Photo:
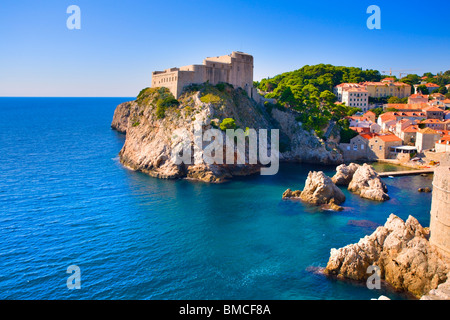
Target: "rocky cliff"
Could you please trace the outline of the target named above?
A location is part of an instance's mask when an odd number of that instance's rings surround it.
[[[446,261],[428,241],[429,233],[428,228],[423,228],[416,219],[410,215],[406,222],[396,216],[391,214],[384,226],[378,227],[374,233],[365,237],[358,242],[339,249],[331,249],[330,257],[324,272],[338,277],[356,280],[365,280],[371,275],[368,271],[368,266],[375,265],[380,268],[381,276],[396,289],[412,292],[418,298],[436,288],[447,280],[450,275],[450,270]]]
[[[130,168],[160,178],[189,178],[209,182],[222,182],[234,176],[251,174],[259,172],[261,164],[249,164],[248,154],[244,164],[208,164],[203,159],[205,144],[200,150],[194,146],[194,130],[218,128],[219,124],[226,118],[233,118],[236,128],[247,129],[280,129],[280,160],[332,164],[342,163],[342,157],[334,142],[326,143],[311,132],[304,131],[296,120],[296,115],[288,111],[264,107],[248,97],[243,89],[235,89],[228,85],[214,86],[205,83],[204,85],[191,85],[176,101],[166,88],[148,88],[141,91],[136,100],[120,104],[115,110],[111,127],[126,134],[126,141],[119,155],[121,163]],[[186,147],[186,143],[191,144],[187,147],[192,149],[191,163],[176,163],[173,154]],[[223,140],[226,134],[222,130]]]

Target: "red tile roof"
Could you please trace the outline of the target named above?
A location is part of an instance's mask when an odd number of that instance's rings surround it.
[[[401,131],[409,133],[417,132],[419,129],[420,128],[416,125],[413,125],[409,126]]]
[[[379,138],[385,142],[402,141],[401,139],[393,134],[385,134],[387,135],[382,135],[378,136]]]
[[[418,94],[413,94],[408,97],[410,98],[428,98],[428,95]]]
[[[442,112],[443,110],[441,108],[434,106],[429,106],[431,107],[424,108],[423,111],[438,112]]]
[[[360,134],[360,136],[367,140],[369,140],[376,136],[378,136],[378,134],[374,133],[363,133],[365,134]]]

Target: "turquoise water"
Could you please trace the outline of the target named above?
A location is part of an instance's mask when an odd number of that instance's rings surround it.
[[[277,176],[254,176],[237,179],[229,183],[214,185],[183,180],[175,181],[158,180],[123,168],[116,157],[126,137],[109,129],[116,105],[131,98],[0,98],[0,299],[369,299],[384,294],[394,299],[406,298],[388,289],[368,290],[364,285],[332,280],[311,271],[315,267],[325,267],[330,249],[345,246],[372,232],[371,228],[349,225],[349,220],[368,220],[383,225],[390,213],[395,213],[405,220],[411,213],[425,226],[429,225],[431,194],[417,192],[418,187],[431,186],[431,177],[414,176],[385,179],[392,200],[382,203],[363,200],[343,189],[347,199],[344,212],[336,213],[324,212],[301,203],[281,200],[282,193],[288,188],[302,189],[309,170],[322,170],[332,176],[335,168],[298,164],[283,164]],[[68,265],[78,265],[81,269],[81,290],[67,290]]]

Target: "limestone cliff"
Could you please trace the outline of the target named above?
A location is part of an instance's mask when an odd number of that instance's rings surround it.
[[[259,172],[261,166],[257,164],[250,165],[247,157],[244,164],[208,164],[203,161],[204,144],[202,150],[195,150],[193,145],[195,128],[208,129],[217,128],[224,118],[233,118],[237,129],[280,129],[280,160],[332,164],[342,163],[342,157],[334,143],[327,144],[312,133],[304,131],[295,119],[295,115],[286,110],[268,109],[249,98],[244,90],[236,89],[226,84],[215,86],[205,84],[190,86],[176,101],[166,88],[148,88],[141,91],[136,100],[120,104],[115,111],[111,127],[126,134],[126,141],[119,155],[121,163],[130,168],[160,178],[189,178],[209,182],[222,182],[234,176],[251,174]],[[177,164],[174,160],[173,153],[184,146],[187,141],[192,141],[192,164]]]
[[[444,258],[428,240],[430,230],[422,227],[416,219],[410,215],[406,222],[396,216],[391,214],[384,226],[378,227],[374,233],[365,237],[358,242],[339,249],[331,249],[330,257],[324,273],[344,278],[359,280],[366,280],[371,274],[367,271],[369,266],[375,265],[380,268],[381,276],[396,289],[408,291],[419,297],[435,289],[448,278],[450,269]]]

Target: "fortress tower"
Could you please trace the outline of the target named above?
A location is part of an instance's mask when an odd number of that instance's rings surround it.
[[[440,166],[435,169],[433,181],[433,189],[430,224],[430,243],[434,245],[442,255],[450,261],[450,154],[446,154],[442,157]]]
[[[178,68],[172,68],[161,71],[156,71],[152,72],[152,78],[151,87],[166,87],[171,91],[175,98],[179,97],[184,87],[191,84],[200,84],[208,81],[212,84],[215,85],[221,82],[232,84],[235,88],[239,87],[243,89],[247,92],[248,96],[258,101],[260,97],[253,85],[253,56],[242,52],[233,52],[228,55],[213,57],[209,57],[203,60],[203,64],[199,65],[191,65]]]

